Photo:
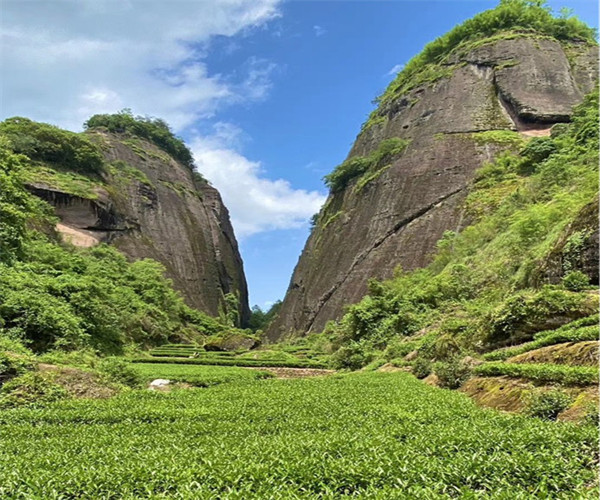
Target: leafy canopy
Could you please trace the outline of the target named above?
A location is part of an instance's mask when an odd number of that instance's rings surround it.
[[[148,140],[169,154],[175,159],[191,169],[195,168],[192,154],[185,144],[182,139],[174,135],[168,124],[163,119],[145,116],[134,116],[130,110],[126,109],[114,114],[98,114],[93,116],[84,124],[84,128],[88,130],[96,128],[106,128],[109,132],[118,133],[129,133],[141,138]]]
[[[29,119],[20,117],[12,117],[0,123],[0,133],[10,142],[3,147],[10,147],[15,153],[24,154],[32,160],[51,164],[52,166],[87,174],[95,174],[100,173],[103,167],[103,157],[99,148],[83,135],[64,130],[49,124],[35,122]]]

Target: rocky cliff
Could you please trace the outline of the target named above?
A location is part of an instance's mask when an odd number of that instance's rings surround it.
[[[242,325],[249,316],[247,287],[242,262],[227,210],[218,192],[199,175],[147,140],[128,133],[112,133],[101,129],[89,129],[85,135],[100,147],[104,158],[104,167],[98,176],[80,175],[50,168],[41,167],[30,174],[29,189],[53,205],[60,220],[56,227],[66,240],[78,246],[92,246],[104,241],[115,246],[132,259],[152,258],[163,264],[176,289],[180,291],[189,305],[215,316],[222,312],[226,306],[225,294],[231,293],[239,297],[239,312]]]
[[[428,65],[401,86],[394,82],[358,136],[343,167],[348,171],[369,164],[367,171],[332,189],[296,267],[279,315],[269,329],[268,336],[272,341],[289,332],[320,332],[328,321],[339,318],[345,306],[361,299],[366,292],[368,279],[389,279],[397,266],[409,271],[428,264],[439,240],[446,230],[460,231],[468,222],[462,205],[476,170],[503,151],[516,148],[527,137],[549,135],[552,125],[569,121],[572,109],[594,86],[597,79],[597,46],[581,41],[560,41],[553,37],[527,32],[512,31],[458,45],[434,65]],[[381,144],[390,139],[401,140],[402,148],[396,148],[391,156],[381,154]]]

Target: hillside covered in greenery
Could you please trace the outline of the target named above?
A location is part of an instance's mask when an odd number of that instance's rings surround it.
[[[594,92],[576,111],[571,124],[553,127],[552,136],[524,140],[518,154],[507,153],[480,169],[466,201],[466,210],[473,223],[459,233],[447,232],[438,244],[437,254],[432,264],[424,269],[406,273],[398,268],[395,279],[383,282],[371,281],[369,294],[361,303],[351,306],[342,320],[328,327],[327,334],[332,340],[338,365],[357,369],[376,359],[392,360],[416,350],[426,362],[485,352],[495,348],[530,340],[536,331],[544,329],[549,317],[561,317],[565,321],[595,313],[597,306],[597,296],[586,292],[598,285],[580,270],[583,243],[597,222],[594,210],[598,194],[598,93]],[[562,254],[561,283],[548,285],[543,268],[557,248]],[[569,227],[584,218],[586,229],[569,232]]]
[[[25,185],[34,170],[34,161],[60,165],[66,177],[71,170],[82,173],[102,184],[99,173],[107,167],[98,146],[84,135],[63,131],[54,127],[19,118],[3,122],[0,126],[0,302],[0,335],[23,342],[37,352],[59,348],[70,350],[90,347],[102,353],[120,354],[129,346],[151,346],[175,340],[192,340],[202,336],[220,333],[229,327],[201,312],[188,307],[164,275],[164,266],[150,259],[129,262],[123,254],[105,244],[84,250],[62,242],[54,228],[57,219],[51,206],[29,192]]]

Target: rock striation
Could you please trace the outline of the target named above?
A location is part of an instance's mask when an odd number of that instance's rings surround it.
[[[342,190],[331,193],[306,244],[294,272],[279,315],[269,328],[268,338],[275,340],[290,332],[304,333],[322,331],[328,321],[340,318],[345,306],[359,301],[366,294],[368,279],[391,279],[396,266],[409,271],[428,264],[444,231],[460,231],[468,222],[462,204],[477,169],[511,146],[511,142],[498,139],[513,133],[515,137],[549,135],[553,124],[568,121],[573,108],[593,88],[598,77],[597,47],[581,42],[562,43],[552,38],[533,34],[512,32],[509,36],[498,36],[457,47],[435,68],[439,75],[383,102],[359,134],[349,154],[348,159],[370,155],[385,139],[398,138],[409,142],[404,151],[368,179],[354,179]]]
[[[126,134],[109,133],[101,130],[88,130],[89,137],[101,147],[107,168],[90,193],[78,194],[76,190],[58,188],[50,182],[33,180],[29,185],[29,189],[52,204],[60,220],[57,229],[65,239],[78,246],[93,246],[102,242],[112,244],[132,259],[152,258],[164,264],[168,276],[189,305],[215,316],[223,310],[225,294],[232,293],[238,297],[241,325],[245,324],[249,316],[248,295],[242,261],[227,209],[224,205],[218,192],[197,174],[148,141]]]

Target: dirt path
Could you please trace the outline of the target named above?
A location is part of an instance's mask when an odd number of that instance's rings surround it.
[[[278,378],[296,378],[329,375],[336,372],[335,370],[319,369],[298,368],[278,367],[249,367],[246,369],[265,371],[272,373]]]

